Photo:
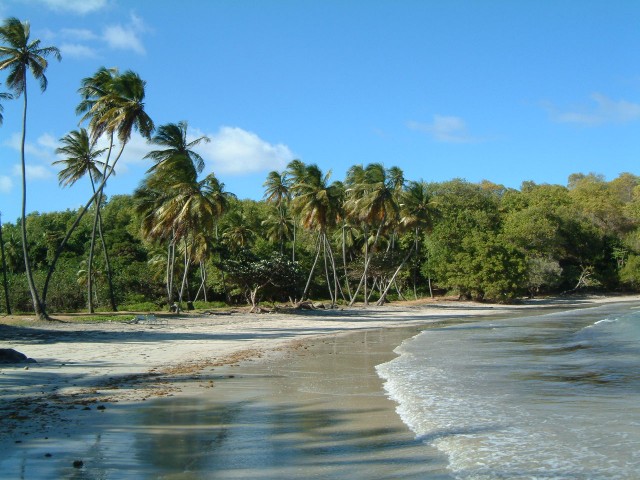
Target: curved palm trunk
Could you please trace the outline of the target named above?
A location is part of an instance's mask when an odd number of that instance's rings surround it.
[[[414,253],[416,248],[412,248],[408,253],[396,270],[393,275],[391,279],[382,293],[376,305],[380,306],[384,304],[386,300],[386,297],[390,288],[395,281],[398,274],[404,266],[405,264]]]
[[[363,276],[364,286],[364,305],[368,307],[368,297],[367,293],[368,273],[369,257],[368,240],[368,230],[369,229],[365,228],[365,256]]]
[[[48,290],[48,286],[58,260],[67,243],[83,217],[91,205],[95,200],[99,192],[101,192],[110,176],[113,172],[116,164],[120,158],[127,143],[123,143],[117,156],[113,163],[110,171],[103,179],[97,190],[81,210],[76,219],[66,234],[59,246],[52,261],[44,284],[42,298],[42,303],[46,305],[46,298]]]
[[[316,243],[316,255],[306,283],[306,285],[302,295],[301,300],[302,302],[306,298],[312,277],[320,254],[321,248],[320,237],[319,233]]]
[[[94,251],[96,222],[97,222],[98,235],[101,241],[107,276],[111,307],[112,311],[117,311],[117,306],[115,300],[111,268],[109,257],[103,233],[103,225],[101,216],[100,207],[102,200],[102,193],[100,193],[96,201],[96,219],[94,219],[94,224],[92,234],[90,250],[90,260],[88,268],[89,274],[91,274],[93,266],[92,260]],[[109,150],[103,171],[103,177],[106,175],[108,167],[110,153],[113,146],[113,134],[111,134],[110,145]],[[93,192],[95,195],[96,191],[94,181],[91,172],[89,175]],[[91,289],[89,286],[89,297],[91,294]]]
[[[12,314],[10,303],[7,278],[6,271],[6,265],[5,254],[4,243],[2,235],[2,227],[1,216],[0,219],[0,250],[2,258],[3,282],[6,308],[8,316]]]
[[[336,298],[335,300],[334,294],[332,290],[329,272],[328,264],[327,245],[326,234],[322,234],[322,240],[323,254],[325,269],[325,273],[329,294],[331,301],[331,308],[335,307]]]
[[[102,194],[99,194],[96,200],[96,206],[95,204],[96,211],[95,213],[90,242],[90,246],[88,262],[87,269],[88,274],[87,283],[87,305],[89,313],[94,313],[94,307],[92,298],[93,288],[93,263],[95,240],[96,234],[99,215],[99,209],[98,204],[101,200]]]
[[[48,319],[44,305],[39,296],[33,277],[30,261],[28,254],[27,236],[26,225],[26,199],[27,193],[26,174],[25,150],[27,107],[28,103],[27,98],[27,87],[25,82],[23,94],[24,96],[22,133],[21,142],[21,163],[22,185],[21,222],[21,229],[23,253],[25,267],[25,271],[35,313],[38,319]]]
[[[355,302],[360,289],[362,287],[368,268],[369,263],[371,258],[367,258],[367,253],[365,253],[364,272],[357,287],[349,306],[352,306]],[[382,223],[377,230],[372,247],[375,247],[378,241],[383,225]],[[367,246],[368,244],[368,235],[365,239],[365,252],[369,251],[368,250]],[[366,282],[365,284],[365,300],[366,298]]]
[[[350,304],[353,301],[348,274],[347,264],[346,257],[346,236],[345,229],[347,225],[343,224],[342,229],[342,248],[343,266],[345,277],[345,281]]]
[[[184,267],[184,271],[178,301],[180,306],[182,304],[184,291],[186,286],[188,295],[188,274],[190,261],[190,257],[188,251],[187,245],[185,239]]]
[[[102,247],[106,270],[110,296],[110,300],[112,311],[117,311],[117,305],[115,299],[111,266],[106,244],[103,233],[103,226],[101,214],[99,212],[98,229],[98,233],[101,240]]]

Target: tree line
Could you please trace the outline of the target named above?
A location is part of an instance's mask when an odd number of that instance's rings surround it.
[[[249,303],[255,309],[262,300],[299,302],[308,298],[323,299],[330,306],[358,302],[382,304],[390,298],[415,298],[440,292],[478,300],[509,301],[519,296],[574,291],[582,288],[636,290],[640,279],[639,264],[640,177],[625,172],[611,182],[594,173],[571,175],[567,186],[526,183],[516,190],[486,181],[477,184],[458,179],[440,183],[405,179],[402,169],[379,164],[353,165],[342,180],[334,180],[317,165],[294,160],[283,170],[266,175],[263,201],[239,200],[212,173],[204,174],[205,164],[196,149],[207,137],[190,140],[186,120],[157,126],[144,110],[145,82],[134,72],[102,68],[80,82],[77,110],[80,127],[60,139],[59,185],[69,188],[82,179],[87,185],[87,202],[80,210],[26,215],[25,138],[23,127],[21,158],[23,176],[22,216],[16,224],[3,224],[0,232],[5,310],[31,311],[46,319],[48,311],[115,310],[121,307],[147,309],[189,305],[195,302]],[[29,24],[10,17],[0,26],[0,69],[9,72],[5,83],[12,91],[0,100],[23,97],[23,119],[26,123],[28,72],[46,89],[47,56],[61,57],[57,49],[29,39]],[[106,197],[104,190],[134,130],[149,141],[148,172],[132,195]],[[97,148],[99,139],[108,147]]]

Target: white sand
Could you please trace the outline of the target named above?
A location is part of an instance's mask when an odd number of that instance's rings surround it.
[[[98,324],[50,323],[23,328],[0,325],[0,348],[14,348],[39,362],[26,365],[0,365],[0,445],[19,441],[20,435],[46,433],[56,429],[78,409],[89,408],[94,409],[117,402],[138,402],[153,396],[177,394],[184,384],[183,380],[196,379],[202,368],[220,365],[232,365],[244,360],[277,354],[293,348],[303,348],[303,341],[312,337],[351,331],[427,324],[453,318],[470,318],[487,315],[507,314],[526,309],[588,306],[607,302],[640,301],[640,296],[571,298],[531,301],[515,306],[490,305],[467,302],[445,302],[338,310],[271,314],[185,315],[168,321],[144,324],[102,323]]]

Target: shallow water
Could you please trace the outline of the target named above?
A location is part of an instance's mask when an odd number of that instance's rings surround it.
[[[398,404],[398,413],[419,439],[448,455],[449,469],[456,478],[471,479],[519,478],[632,479],[640,477],[640,312],[637,305],[619,304],[551,314],[501,320],[494,319],[427,330],[404,342],[397,350],[398,358],[377,367],[389,394]]]

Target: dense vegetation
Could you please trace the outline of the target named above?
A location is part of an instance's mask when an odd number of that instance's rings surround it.
[[[17,224],[3,224],[0,238],[4,293],[0,308],[34,312],[44,319],[47,311],[150,309],[189,304],[196,301],[258,304],[260,300],[296,302],[307,298],[322,299],[330,305],[359,301],[383,303],[388,298],[415,298],[439,292],[482,300],[505,301],[524,295],[574,291],[581,288],[636,290],[640,284],[640,177],[626,172],[610,182],[595,174],[572,174],[567,186],[524,183],[518,191],[486,181],[476,185],[460,179],[440,183],[406,180],[401,169],[375,164],[352,166],[343,181],[334,181],[318,167],[294,159],[283,172],[272,171],[266,176],[263,201],[239,200],[211,172],[203,176],[204,162],[196,150],[206,136],[189,142],[187,122],[170,123],[156,127],[144,110],[145,82],[134,72],[102,68],[80,82],[77,111],[84,126],[60,138],[60,185],[69,187],[81,180],[86,184],[88,202],[81,209],[62,212],[25,215],[24,134],[22,139],[23,213]],[[0,28],[0,69],[8,72],[6,83],[15,98],[23,97],[26,120],[28,75],[33,76],[46,89],[47,56],[60,57],[57,49],[29,40],[29,25],[11,17]],[[133,195],[106,197],[103,191],[134,130],[149,140],[149,170]],[[101,137],[109,146],[102,151],[95,146]],[[0,100],[9,101],[9,94],[0,94]]]
[[[640,177],[626,173],[609,182],[596,175],[572,175],[568,186],[525,184],[517,191],[487,182],[475,184],[460,180],[438,183],[404,182],[398,169],[386,170],[379,165],[353,166],[344,182],[329,183],[316,166],[296,162],[283,174],[273,172],[267,177],[264,201],[238,200],[225,193],[220,183],[213,192],[225,200],[205,223],[203,213],[196,210],[163,224],[159,217],[185,211],[184,193],[173,187],[163,191],[175,193],[148,208],[153,171],[133,195],[103,199],[101,210],[104,238],[111,265],[114,301],[121,307],[144,309],[163,308],[176,301],[222,301],[230,303],[300,300],[306,289],[308,297],[343,303],[379,299],[386,290],[395,297],[414,298],[437,292],[495,301],[507,301],[518,296],[563,292],[585,287],[606,290],[636,290],[640,284]],[[50,311],[72,311],[87,308],[87,262],[92,239],[93,215],[86,215],[73,233],[52,277],[47,300]],[[36,284],[42,285],[61,238],[77,216],[77,210],[43,214],[33,213],[27,216],[27,235]],[[32,310],[21,254],[20,225],[3,224],[3,233],[10,304],[17,311]],[[92,303],[101,310],[112,310],[105,254],[94,257]]]

